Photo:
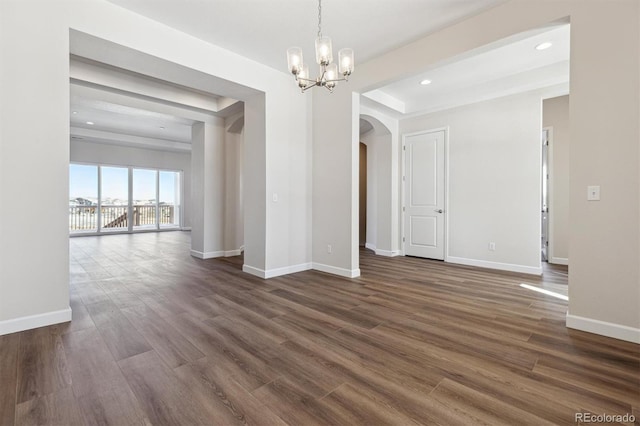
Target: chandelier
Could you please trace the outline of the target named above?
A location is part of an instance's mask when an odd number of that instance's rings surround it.
[[[339,65],[333,62],[332,46],[331,37],[323,36],[321,31],[322,15],[322,11],[321,0],[318,0],[318,30],[315,42],[316,61],[319,66],[319,76],[314,79],[310,78],[308,65],[303,60],[302,49],[298,47],[292,47],[287,50],[287,58],[289,71],[293,74],[302,92],[314,87],[324,87],[332,93],[338,81],[347,81],[349,75],[354,71],[354,56],[353,49],[349,48],[343,48],[338,53],[338,61]]]

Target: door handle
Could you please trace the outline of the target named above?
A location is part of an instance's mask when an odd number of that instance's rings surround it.
[[[443,213],[443,209],[435,209],[434,211],[438,213]]]

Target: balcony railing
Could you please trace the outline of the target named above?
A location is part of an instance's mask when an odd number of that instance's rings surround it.
[[[97,231],[98,227],[98,207],[94,205],[79,205],[75,206],[69,206],[69,227],[70,231]],[[101,228],[107,230],[128,229],[129,224],[128,211],[128,206],[109,206],[102,205],[100,208],[101,224]],[[134,227],[145,226],[156,226],[156,205],[133,205],[133,220],[132,222]],[[159,205],[159,218],[160,226],[164,226],[179,225],[175,221],[175,205]]]

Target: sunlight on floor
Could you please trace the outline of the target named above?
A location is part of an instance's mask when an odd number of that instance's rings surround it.
[[[520,284],[520,288],[521,287],[541,293],[567,301],[569,300],[567,296],[551,291],[537,287],[526,284]]]

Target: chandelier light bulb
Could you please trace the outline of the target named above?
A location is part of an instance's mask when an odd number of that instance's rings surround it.
[[[327,65],[333,61],[332,52],[332,45],[331,38],[326,36],[321,36],[316,39],[315,45],[316,49],[316,60],[319,65]]]
[[[353,72],[354,68],[354,54],[353,49],[349,48],[343,48],[338,52],[339,60],[339,70],[342,75],[347,76]]]
[[[287,55],[288,65],[289,71],[295,75],[298,75],[303,65],[302,49],[298,47],[292,47],[287,50]]]
[[[336,63],[330,63],[326,68],[325,76],[326,82],[326,86],[331,89],[335,87],[337,79],[338,79],[338,67]]]
[[[307,64],[303,64],[297,76],[298,82],[298,86],[302,89],[306,88],[309,82],[309,72]]]

